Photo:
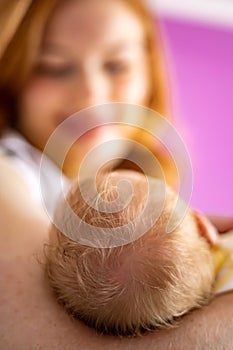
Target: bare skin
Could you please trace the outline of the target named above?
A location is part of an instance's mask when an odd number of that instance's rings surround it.
[[[209,218],[212,222],[218,229],[219,232],[222,233],[226,232],[232,229],[233,227],[233,218],[231,217],[225,217],[210,215]]]
[[[126,350],[159,349],[163,350],[170,349],[214,349],[219,350],[232,348],[233,330],[233,294],[227,294],[216,297],[208,306],[192,312],[181,320],[179,327],[169,330],[165,330],[146,335],[140,338],[122,339],[114,337],[97,335],[95,331],[87,327],[77,320],[70,319],[61,306],[57,304],[51,293],[43,272],[43,246],[47,239],[47,232],[49,223],[41,208],[33,206],[25,186],[4,159],[0,159],[1,166],[0,181],[5,184],[0,190],[0,212],[1,228],[0,251],[0,348],[8,350],[35,349],[49,350],[53,349],[62,350],[67,349],[96,350],[101,349]]]

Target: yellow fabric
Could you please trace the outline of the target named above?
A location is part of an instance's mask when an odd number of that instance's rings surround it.
[[[233,291],[233,231],[222,235],[217,246],[212,247],[212,251],[214,262],[216,275],[216,279],[214,287],[214,293],[221,293],[227,291]]]

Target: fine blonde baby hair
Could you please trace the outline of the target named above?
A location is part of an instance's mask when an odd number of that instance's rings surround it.
[[[214,277],[213,263],[209,247],[204,238],[200,235],[195,217],[189,209],[181,224],[170,233],[165,230],[177,197],[170,188],[166,188],[166,195],[165,204],[159,217],[150,230],[134,241],[117,247],[99,248],[83,245],[69,238],[53,225],[50,232],[50,241],[46,248],[46,272],[51,286],[58,300],[70,314],[103,333],[118,335],[138,335],[145,331],[159,328],[172,326],[177,317],[182,315],[191,309],[202,305],[207,302],[211,294]],[[73,187],[67,198],[72,210],[81,218],[94,227],[117,227],[127,224],[139,215],[145,203],[147,184],[145,175],[130,171],[116,171],[109,174],[103,174],[99,177],[97,188],[105,200],[112,201],[117,197],[116,183],[123,179],[129,179],[134,188],[132,199],[128,206],[119,212],[109,213],[98,211],[85,202],[77,185]],[[154,179],[152,183],[156,192],[161,180]],[[69,218],[64,217],[65,222],[69,226]]]

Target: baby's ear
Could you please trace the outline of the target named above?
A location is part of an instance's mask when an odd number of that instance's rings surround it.
[[[194,211],[193,210],[193,214],[197,224],[199,231],[200,235],[204,237],[208,242],[210,245],[214,245],[218,242],[218,238],[219,238],[217,230],[211,222],[203,215]]]

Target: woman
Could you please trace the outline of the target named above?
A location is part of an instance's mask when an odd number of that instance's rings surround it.
[[[62,121],[75,112],[92,105],[109,102],[120,102],[141,104],[155,109],[164,115],[168,115],[166,109],[165,88],[158,35],[153,32],[152,23],[140,0],[113,0],[57,1],[53,0],[13,1],[6,0],[1,3],[0,14],[4,16],[4,28],[1,32],[0,82],[1,144],[1,193],[2,235],[0,252],[3,283],[1,322],[3,326],[1,330],[2,347],[6,349],[35,348],[72,348],[73,344],[80,344],[80,348],[94,349],[96,341],[101,348],[101,340],[97,340],[93,332],[84,329],[81,324],[74,324],[54,302],[50,295],[42,270],[35,259],[35,254],[40,254],[46,239],[48,222],[40,203],[39,168],[41,153],[51,134]],[[62,171],[69,177],[73,177],[82,158],[88,149],[85,136],[74,151],[77,162],[73,170],[73,153],[67,158]],[[58,176],[56,166],[48,159],[45,171],[48,178],[48,188],[53,203],[55,198],[51,190],[54,176]],[[104,133],[92,132],[91,139],[94,144],[97,139],[106,140],[109,132],[108,128]],[[167,167],[167,159],[163,154],[159,157],[164,164],[165,172],[173,179],[173,170]],[[122,347],[118,340],[106,340],[105,347],[110,348],[117,342]],[[221,302],[216,301],[211,312],[221,306]],[[83,340],[76,334],[75,330],[85,333]],[[120,130],[111,129],[115,136]],[[30,331],[25,332],[28,323]],[[151,340],[145,340],[146,347]],[[47,332],[41,338],[41,332]],[[138,342],[140,350],[143,346]],[[216,325],[213,320],[213,330]],[[90,334],[95,338],[89,339]],[[153,40],[155,34],[155,45]]]
[[[164,83],[164,79],[159,47],[159,38],[154,45],[154,36],[152,24],[146,11],[140,2],[130,1],[105,3],[91,0],[86,3],[78,1],[46,1],[27,1],[22,4],[15,1],[7,2],[1,13],[5,14],[7,10],[15,16],[15,20],[11,15],[5,25],[2,35],[4,41],[0,64],[2,74],[0,78],[0,101],[2,132],[4,139],[3,146],[8,149],[15,139],[26,142],[28,149],[31,145],[39,150],[43,150],[49,137],[59,124],[71,115],[89,106],[111,102],[121,102],[138,104],[150,107],[163,114],[167,114]],[[78,143],[78,147],[73,147],[63,167],[65,174],[70,177],[76,175],[77,166],[86,152],[100,137],[102,142],[106,139],[109,129],[105,128],[101,134],[93,132],[90,139],[83,137]],[[20,148],[17,150],[11,146],[9,150],[21,155]],[[167,161],[165,156],[160,156],[162,163]],[[19,134],[12,135],[12,130],[16,130]],[[115,130],[111,130],[114,135],[119,133]],[[4,131],[11,128],[11,133]],[[56,156],[51,156],[56,163]],[[75,157],[76,167],[73,161]]]

